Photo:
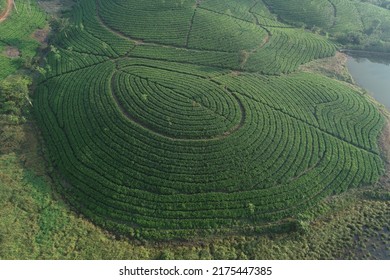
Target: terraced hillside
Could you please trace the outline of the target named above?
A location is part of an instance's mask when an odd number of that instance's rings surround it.
[[[298,66],[314,59],[333,55],[336,47],[324,37],[279,22],[262,1],[83,0],[75,6],[69,26],[59,33],[47,59],[46,74],[38,85],[34,105],[54,166],[59,170],[63,187],[61,191],[72,206],[99,225],[126,235],[150,238],[191,238],[195,233],[232,232],[254,232],[291,226],[294,217],[329,196],[354,187],[375,182],[384,171],[377,142],[384,120],[373,104],[363,95],[342,83],[317,75],[297,71]]]
[[[390,12],[387,2],[383,1],[345,0],[293,0],[289,1],[279,0],[263,0],[267,7],[285,23],[317,29],[323,32],[328,32],[341,43],[350,47],[357,48],[364,48],[377,51],[390,51]]]

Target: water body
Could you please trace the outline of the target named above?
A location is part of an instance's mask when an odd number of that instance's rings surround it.
[[[348,69],[356,83],[367,90],[376,100],[385,105],[388,110],[390,110],[390,55],[378,55],[366,53],[351,52],[347,53],[349,57],[347,64]]]

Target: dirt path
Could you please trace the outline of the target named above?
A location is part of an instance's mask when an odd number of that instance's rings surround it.
[[[2,22],[6,20],[10,13],[12,9],[13,4],[13,0],[7,0],[7,6],[4,11],[0,14],[0,22]]]

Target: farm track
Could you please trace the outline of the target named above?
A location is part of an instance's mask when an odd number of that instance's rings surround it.
[[[261,25],[255,13],[252,11],[253,9],[258,3],[256,0],[254,4],[249,10],[249,13],[252,14],[253,18],[255,19],[256,25],[265,30],[267,34],[263,41],[259,46],[248,52],[245,56],[244,60],[241,62],[240,67],[242,69],[244,68],[246,64],[249,57],[257,51],[262,48],[267,44],[268,44],[272,36],[272,34],[269,29]]]
[[[12,9],[13,1],[14,0],[7,0],[7,5],[5,9],[0,15],[0,23],[6,20],[10,14]]]

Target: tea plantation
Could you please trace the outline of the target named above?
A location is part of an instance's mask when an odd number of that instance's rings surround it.
[[[337,46],[326,38],[289,24],[284,11],[298,12],[284,4],[295,1],[143,0],[83,0],[76,3],[68,25],[59,32],[48,56],[45,71],[38,84],[35,95],[34,106],[53,165],[58,171],[62,186],[60,191],[73,208],[104,228],[128,236],[159,239],[186,238],[208,234],[253,233],[294,229],[296,216],[328,197],[350,188],[375,183],[385,171],[377,141],[385,120],[368,98],[346,84],[318,75],[298,71],[298,66],[315,59],[333,56]],[[309,19],[314,24],[322,24],[330,29],[338,29],[344,18],[334,17],[333,6],[339,7],[340,14],[352,9],[333,0],[321,2]],[[281,22],[274,14],[276,9],[286,20]],[[357,30],[365,23],[351,23]],[[356,14],[362,8],[356,5]]]

